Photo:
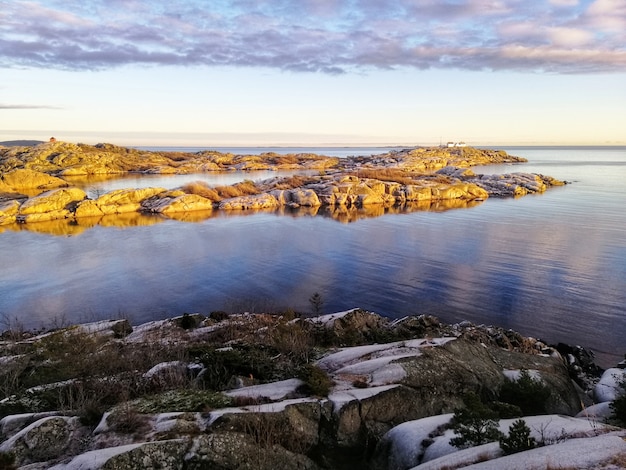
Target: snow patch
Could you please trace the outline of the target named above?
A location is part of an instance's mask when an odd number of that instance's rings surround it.
[[[302,380],[296,378],[265,384],[250,386],[224,392],[227,396],[234,397],[264,398],[275,401],[283,399],[288,395],[296,393],[297,389],[305,384]]]
[[[308,398],[302,398],[300,399],[293,399],[272,403],[260,405],[254,405],[242,407],[234,407],[218,409],[210,412],[207,422],[207,426],[211,425],[219,418],[224,415],[232,413],[244,413],[248,412],[265,413],[275,413],[284,411],[288,406],[303,403],[318,403],[318,399]]]
[[[504,370],[503,373],[508,380],[518,382],[522,375],[522,371],[519,369],[513,369],[509,370]],[[534,380],[538,381],[542,381],[542,379],[539,370],[530,369],[526,369],[525,372],[527,372],[529,377]]]
[[[306,320],[316,324],[323,325],[329,327],[333,325],[336,320],[345,316],[348,314],[361,309],[357,308],[354,308],[346,311],[323,315],[309,318]]]
[[[328,395],[328,399],[333,405],[334,412],[338,412],[345,405],[353,401],[361,401],[372,397],[392,389],[399,387],[401,385],[387,385],[385,386],[381,386],[362,389],[358,389],[356,388],[348,390],[335,391]]]
[[[626,451],[626,441],[621,437],[614,435],[574,439],[552,445],[538,448],[463,467],[472,470],[526,470],[534,468],[545,468],[549,466],[556,468],[590,468],[610,459],[615,455]],[[417,466],[412,470],[420,470],[439,469],[448,462],[441,461],[435,462],[430,462],[426,465]],[[474,451],[477,460],[483,457],[484,451],[481,447],[467,450]]]
[[[608,368],[603,374],[600,380],[596,385],[594,389],[594,399],[599,403],[613,401],[623,392],[619,384],[622,380],[626,380],[626,370],[615,368]]]

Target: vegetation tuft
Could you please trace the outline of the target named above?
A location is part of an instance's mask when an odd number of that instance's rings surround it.
[[[454,416],[452,422],[452,428],[458,435],[450,440],[450,444],[459,448],[464,448],[476,446],[499,440],[503,434],[498,430],[497,421],[498,417],[496,412],[487,407],[475,393],[469,393],[464,398],[465,407],[455,410]]]
[[[534,438],[530,436],[530,429],[524,420],[520,419],[513,422],[509,428],[509,434],[506,436],[501,436],[500,440],[499,440],[501,448],[506,455],[512,454],[532,449],[537,446]]]
[[[551,396],[550,388],[539,379],[533,378],[528,371],[523,369],[520,373],[518,380],[507,380],[502,387],[499,393],[499,401],[518,407],[521,411],[522,415],[537,415],[546,413],[546,405]]]

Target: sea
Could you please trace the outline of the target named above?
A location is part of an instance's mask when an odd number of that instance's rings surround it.
[[[463,208],[441,205],[410,211],[367,210],[348,216],[322,210],[200,213],[173,220],[158,216],[133,215],[103,219],[99,224],[71,224],[65,221],[0,227],[0,330],[14,327],[37,329],[112,318],[127,318],[134,324],[190,313],[231,312],[269,312],[290,309],[307,314],[314,310],[309,298],[319,293],[324,314],[359,307],[393,318],[421,314],[437,315],[444,323],[467,322],[509,328],[552,344],[562,342],[591,349],[602,367],[611,367],[626,354],[626,146],[600,147],[496,147],[529,160],[525,163],[474,167],[474,173],[496,174],[516,172],[542,173],[568,182],[538,195],[502,199],[494,198]],[[134,175],[122,179],[85,182],[82,186],[92,198],[112,189],[153,186],[173,188],[198,179],[217,186],[247,179],[258,180],[290,172],[258,172],[185,175]],[[339,157],[384,153],[390,147],[281,148],[219,148],[215,150],[250,154],[267,152],[290,153],[310,152]],[[199,151],[205,148],[170,148],[166,150]]]

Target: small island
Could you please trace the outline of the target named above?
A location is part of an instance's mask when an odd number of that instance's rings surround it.
[[[193,314],[133,326],[123,319],[75,325],[44,332],[28,332],[15,327],[6,331],[1,337],[0,461],[4,468],[101,469],[134,468],[193,469],[371,469],[378,470],[459,468],[478,463],[484,469],[622,468],[626,462],[626,375],[624,369],[600,370],[587,350],[562,344],[554,346],[505,329],[466,322],[449,325],[428,314],[391,320],[359,308],[325,315],[300,315],[291,310],[261,314],[213,312],[208,316]],[[319,311],[320,302],[312,296],[311,303]]]
[[[516,172],[500,175],[482,175],[474,173],[469,167],[480,165],[508,163],[515,164],[527,161],[502,151],[478,149],[470,147],[422,147],[391,151],[380,155],[340,158],[311,154],[284,154],[238,155],[209,151],[192,153],[176,152],[154,152],[103,144],[93,146],[56,141],[52,141],[33,146],[0,147],[0,225],[60,220],[88,220],[87,225],[97,224],[97,218],[133,213],[158,215],[179,219],[182,214],[199,213],[206,214],[215,211],[275,210],[304,208],[315,212],[320,210],[339,215],[367,208],[379,208],[379,215],[386,210],[424,210],[438,204],[448,207],[466,207],[491,197],[516,197],[545,191],[549,187],[565,184],[549,176]],[[170,190],[163,188],[119,189],[90,200],[83,190],[75,186],[76,181],[96,176],[114,178],[128,173],[149,174],[193,174],[206,172],[251,171],[257,170],[294,170],[294,176],[271,178],[260,182],[244,181],[230,186],[210,187],[201,181]]]

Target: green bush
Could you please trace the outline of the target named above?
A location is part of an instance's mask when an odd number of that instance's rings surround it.
[[[516,406],[520,408],[524,416],[546,414],[546,402],[551,398],[551,392],[549,387],[540,380],[533,378],[527,370],[521,369],[520,376],[517,380],[506,380],[499,393],[499,400],[506,403]]]
[[[299,373],[299,378],[306,383],[306,391],[314,395],[324,397],[328,395],[332,386],[332,381],[325,371],[313,364],[307,364],[302,366]]]
[[[530,429],[524,420],[518,419],[510,425],[508,436],[502,436],[499,441],[502,450],[507,455],[532,449],[537,446],[534,438],[530,436]]]
[[[611,418],[615,421],[622,426],[626,426],[626,378],[623,378],[618,384],[621,389],[621,391],[615,400],[609,404],[612,411]]]
[[[15,455],[11,452],[0,452],[0,470],[15,470],[17,467],[15,463],[16,459]]]
[[[456,408],[452,422],[452,429],[456,432],[458,436],[450,440],[450,444],[456,447],[461,448],[472,447],[499,440],[502,435],[497,426],[497,413],[486,406],[475,393],[470,393],[464,397],[465,408],[457,409]]]

